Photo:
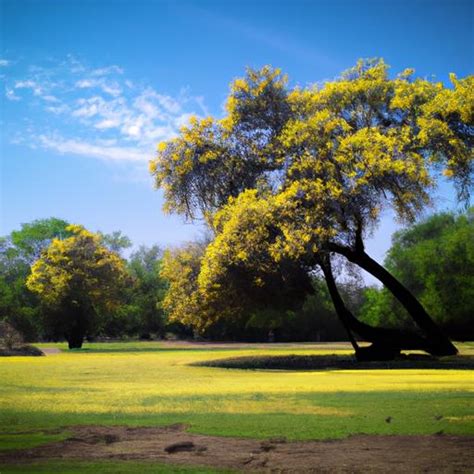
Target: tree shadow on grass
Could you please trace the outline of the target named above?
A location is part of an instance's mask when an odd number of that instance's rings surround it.
[[[404,355],[392,361],[358,362],[352,355],[334,355],[294,355],[272,356],[258,356],[240,357],[196,362],[189,365],[234,369],[272,370],[319,371],[323,370],[394,369],[441,369],[474,370],[474,356],[457,356],[442,358],[436,358],[431,356],[414,354]]]

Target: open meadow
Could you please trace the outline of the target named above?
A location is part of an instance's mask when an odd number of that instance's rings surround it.
[[[343,344],[280,344],[254,345],[142,342],[125,343],[88,343],[81,350],[67,351],[65,344],[43,344],[38,346],[50,353],[45,357],[5,357],[0,360],[0,440],[2,472],[50,472],[53,468],[62,472],[94,472],[99,464],[102,472],[176,472],[212,472],[216,468],[235,470],[263,468],[270,455],[276,455],[280,447],[310,446],[300,442],[346,438],[352,435],[403,435],[400,439],[424,440],[423,435],[437,435],[434,440],[449,440],[456,435],[471,435],[463,438],[471,444],[474,433],[473,372],[467,369],[383,369],[380,364],[376,369],[303,371],[279,370],[241,370],[189,365],[205,361],[243,356],[312,355],[349,354],[351,348]],[[205,447],[168,454],[165,444],[187,440]],[[216,463],[205,456],[221,439],[223,452],[228,449],[228,462]],[[248,461],[235,459],[229,454],[233,450],[247,452]],[[461,355],[474,355],[474,344],[462,344]],[[119,441],[130,435],[141,446],[138,451],[130,439],[127,446]],[[253,450],[256,442],[266,457],[257,459]],[[362,436],[348,439],[364,439],[365,450],[370,450],[371,438]],[[164,445],[147,446],[150,440],[161,438]],[[374,443],[395,438],[382,437],[374,438]],[[237,445],[225,445],[233,440]]]

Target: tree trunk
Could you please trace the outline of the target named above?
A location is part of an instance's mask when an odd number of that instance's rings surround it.
[[[352,333],[349,312],[344,303],[339,293],[333,276],[329,257],[326,262],[320,262],[319,264],[324,273],[327,286],[334,306],[337,314],[347,333],[350,341],[357,355],[359,347]]]
[[[69,349],[77,349],[81,348],[86,334],[86,325],[87,327],[86,319],[86,315],[82,307],[78,306],[72,306],[69,310],[72,314],[72,318],[71,326],[67,330],[65,337],[68,342]]]
[[[369,256],[362,247],[355,250],[339,245],[331,245],[330,250],[346,257],[350,262],[354,263],[372,275],[384,284],[384,285],[395,297],[403,306],[419,327],[427,336],[427,346],[424,350],[436,356],[445,356],[454,355],[458,352],[456,348],[438,326],[431,318],[421,304],[409,290],[389,272],[381,265]]]
[[[338,290],[332,271],[329,258],[325,261],[319,263],[324,274],[328,289],[338,316],[348,332],[358,360],[392,360],[404,349],[416,349],[430,352],[430,342],[421,336],[411,332],[393,329],[373,327],[359,321],[346,306]],[[373,344],[368,347],[359,347],[352,337],[352,330],[365,340]]]
[[[68,342],[68,345],[69,349],[78,349],[82,347],[84,337],[82,334],[76,333],[69,334],[65,336]]]

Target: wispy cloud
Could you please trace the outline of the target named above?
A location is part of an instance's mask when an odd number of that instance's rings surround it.
[[[19,101],[20,99],[20,97],[16,95],[14,89],[12,89],[8,87],[6,87],[5,90],[5,95],[8,100],[15,101]]]
[[[92,70],[90,74],[93,76],[104,76],[112,74],[123,74],[124,70],[120,67],[116,65],[112,65],[112,66]]]
[[[149,158],[145,150],[141,151],[134,147],[130,147],[108,146],[103,143],[89,143],[85,141],[80,141],[73,139],[65,139],[59,136],[54,136],[38,135],[38,143],[41,147],[57,151],[62,154],[69,154],[93,157],[101,159],[119,161],[142,161]]]
[[[97,79],[82,79],[76,82],[75,86],[80,89],[100,89],[104,92],[114,97],[119,97],[122,93],[122,89],[116,81],[110,80],[103,77]]]
[[[11,61],[4,59],[0,58],[0,67],[6,67],[10,65]]]
[[[26,117],[36,117],[34,130],[22,131],[25,138],[22,143],[26,144],[33,143],[37,146],[67,155],[85,156],[111,161],[145,162],[153,157],[157,142],[168,139],[176,135],[178,128],[188,121],[191,115],[208,115],[203,97],[195,97],[185,88],[176,96],[164,93],[149,85],[138,85],[126,76],[124,69],[117,65],[92,68],[72,56],[62,61],[44,65],[30,65],[24,74],[7,79],[5,86],[5,95],[15,107],[22,107]]]

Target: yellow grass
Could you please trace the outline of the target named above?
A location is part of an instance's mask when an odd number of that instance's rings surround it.
[[[336,370],[303,372],[235,370],[188,366],[192,362],[238,356],[298,354],[330,354],[336,351],[312,348],[225,350],[161,349],[155,344],[156,351],[107,352],[103,353],[69,352],[43,357],[13,357],[0,360],[0,408],[6,420],[15,420],[21,425],[28,424],[26,417],[40,420],[40,424],[46,423],[48,418],[60,420],[66,415],[66,423],[88,421],[91,416],[103,423],[134,423],[159,424],[171,421],[195,420],[195,430],[207,424],[211,416],[217,424],[220,415],[255,416],[274,414],[286,415],[285,422],[291,422],[293,415],[306,415],[309,420],[336,418],[349,419],[366,416],[373,404],[383,417],[384,397],[391,396],[386,415],[390,413],[390,402],[410,418],[410,410],[401,403],[397,405],[397,397],[421,401],[426,396],[434,407],[438,406],[432,393],[453,397],[458,393],[465,397],[474,392],[474,378],[471,370]],[[472,425],[472,410],[468,412],[457,405],[455,411],[449,412],[449,404],[443,413],[443,401],[439,401],[439,409],[452,426]],[[412,416],[418,416],[414,405]],[[296,424],[292,432],[298,432]]]

